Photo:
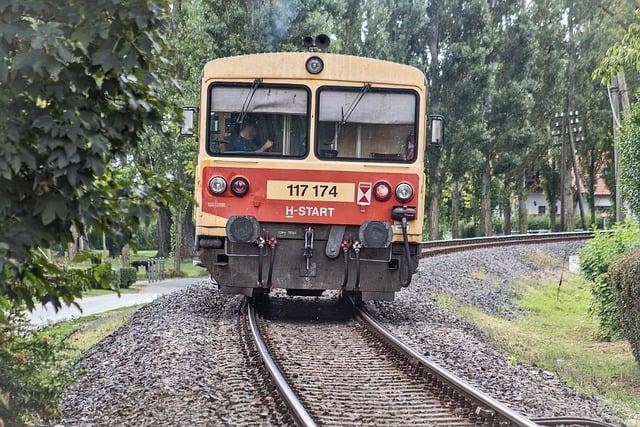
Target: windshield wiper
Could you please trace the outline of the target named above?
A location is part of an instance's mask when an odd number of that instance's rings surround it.
[[[343,106],[341,109],[341,114],[342,118],[339,124],[344,126],[353,112],[363,98],[366,93],[370,90],[372,84],[366,83],[358,94],[357,96],[347,109],[346,115]]]
[[[258,88],[263,81],[260,79],[255,79],[253,85],[251,89],[244,101],[241,109],[240,113],[236,122],[240,124],[244,122],[247,112],[254,96]]]

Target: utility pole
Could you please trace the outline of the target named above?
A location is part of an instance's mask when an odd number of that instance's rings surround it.
[[[584,204],[579,166],[576,154],[576,138],[573,133],[580,131],[581,133],[582,128],[577,126],[579,122],[578,111],[573,111],[573,118],[571,118],[572,112],[568,112],[570,116],[568,130],[569,128],[569,137],[571,145],[571,150],[573,165],[573,170],[575,178],[578,198],[579,207],[581,219],[581,225],[583,230],[586,230],[586,224]],[[584,140],[583,136],[580,136],[579,142],[585,141]]]
[[[584,201],[581,189],[582,189],[579,167],[576,154],[576,142],[580,143],[584,141],[582,134],[582,127],[578,126],[579,122],[579,115],[578,111],[555,113],[556,124],[555,125],[556,130],[552,132],[553,136],[561,137],[561,178],[561,206],[560,231],[567,231],[568,227],[568,221],[573,221],[573,218],[568,218],[568,211],[567,206],[569,202],[573,204],[573,200],[567,200],[570,195],[571,183],[567,175],[567,139],[569,140],[571,151],[571,159],[576,183],[582,229],[586,229],[586,218],[584,208]]]

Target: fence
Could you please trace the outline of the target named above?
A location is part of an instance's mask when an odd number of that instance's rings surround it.
[[[164,280],[165,276],[165,258],[151,258],[147,260],[147,267],[146,271],[147,275],[148,282],[153,282],[157,281]]]

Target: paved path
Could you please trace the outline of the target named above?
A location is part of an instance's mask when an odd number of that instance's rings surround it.
[[[36,326],[42,326],[77,317],[85,316],[128,306],[148,303],[160,296],[183,288],[189,285],[207,279],[203,278],[183,278],[179,279],[170,279],[151,284],[144,282],[139,282],[132,286],[141,290],[137,293],[124,293],[119,296],[115,293],[106,295],[82,298],[77,301],[83,311],[74,306],[65,306],[56,312],[54,308],[51,304],[37,306],[35,310],[27,314],[29,321]]]

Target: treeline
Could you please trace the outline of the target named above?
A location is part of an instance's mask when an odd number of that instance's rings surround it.
[[[585,194],[586,227],[597,223],[595,200],[597,177],[602,176],[612,193],[616,190],[613,166],[613,124],[607,86],[591,76],[607,51],[634,20],[634,0],[352,0],[348,1],[254,0],[231,2],[219,0],[177,0],[173,2],[174,31],[171,43],[183,92],[175,96],[186,105],[197,105],[200,70],[212,58],[257,52],[303,50],[301,38],[323,32],[332,36],[331,52],[372,57],[413,65],[424,71],[430,85],[429,110],[447,117],[447,141],[443,150],[428,153],[427,238],[436,239],[444,235],[461,236],[463,225],[483,236],[495,233],[496,214],[501,215],[501,232],[511,233],[513,222],[520,231],[527,231],[526,195],[533,187],[543,191],[547,200],[548,228],[557,229],[560,225],[553,208],[566,192],[565,228],[574,228],[574,202],[577,198],[574,170],[578,171]],[[561,139],[553,136],[557,113],[579,111],[581,132],[575,135],[575,152],[566,139],[566,179],[562,180]],[[170,147],[170,165],[181,167],[174,157],[184,155],[185,144]],[[637,88],[637,75],[627,77],[629,88]],[[163,140],[153,153],[162,153],[169,144]],[[160,168],[166,167],[162,155],[152,160]],[[193,185],[185,173],[184,186]],[[189,205],[180,216],[186,218]]]

